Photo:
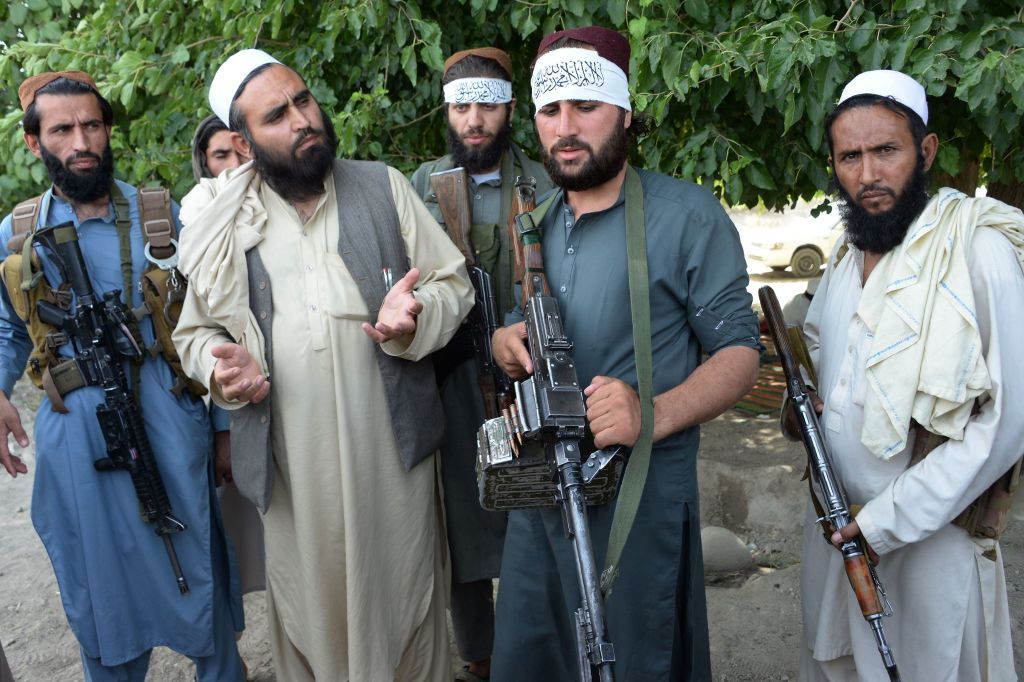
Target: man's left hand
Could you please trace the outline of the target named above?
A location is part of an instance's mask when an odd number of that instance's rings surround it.
[[[860,534],[859,526],[855,520],[839,530],[834,532],[831,538],[832,544],[838,549],[845,542],[851,540],[855,540]],[[864,545],[867,549],[868,558],[872,565],[877,565],[880,561],[880,557],[865,540]]]
[[[594,436],[595,446],[600,449],[613,445],[633,446],[640,435],[641,425],[641,414],[639,398],[633,388],[621,380],[598,375],[584,391],[586,398],[587,418]]]
[[[413,268],[387,292],[382,304],[376,324],[372,326],[366,322],[362,324],[363,331],[377,344],[413,333],[416,328],[416,316],[423,310],[423,304],[413,296],[413,288],[419,277],[419,268]]]

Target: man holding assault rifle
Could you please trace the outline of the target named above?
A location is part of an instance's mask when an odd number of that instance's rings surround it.
[[[751,310],[742,251],[736,230],[712,194],[692,184],[627,165],[630,138],[642,126],[632,113],[628,92],[629,46],[626,38],[606,28],[586,27],[553,33],[542,40],[531,78],[537,132],[546,169],[560,190],[537,206],[523,241],[540,242],[544,273],[564,326],[545,330],[570,342],[572,367],[586,398],[586,418],[598,449],[620,444],[632,448],[618,500],[587,509],[597,566],[604,568],[603,592],[616,681],[708,680],[710,669],[697,499],[696,456],[699,424],[718,415],[747,391],[755,380],[758,358],[757,323]],[[558,508],[512,511],[503,560],[497,610],[497,633],[492,676],[493,680],[578,680],[574,615],[580,600],[577,560]],[[494,359],[511,375],[519,378],[535,371],[520,310],[494,336]],[[712,356],[700,365],[702,349]]]
[[[989,198],[973,198],[946,187],[929,196],[926,174],[936,158],[938,138],[927,131],[928,109],[923,86],[896,71],[873,71],[858,75],[847,85],[825,127],[846,235],[837,245],[807,315],[804,333],[817,380],[820,443],[830,454],[834,479],[840,483],[856,519],[834,514],[824,534],[842,553],[823,542],[815,518],[836,511],[827,489],[815,487],[820,509],[809,508],[805,533],[802,584],[804,644],[801,654],[802,681],[886,679],[921,680],[1013,680],[1015,676],[999,536],[1005,526],[1024,448],[1024,358],[1014,350],[1024,332],[1019,303],[1024,299],[1024,217],[1019,210]],[[880,621],[868,611],[863,587],[843,559],[857,560],[850,542],[859,538],[890,601],[893,615]],[[878,622],[900,672],[886,663]]]

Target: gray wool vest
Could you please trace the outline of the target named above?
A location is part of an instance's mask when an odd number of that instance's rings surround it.
[[[340,226],[338,252],[353,277],[373,320],[377,315],[386,292],[381,274],[383,267],[390,267],[397,282],[410,268],[386,167],[383,163],[337,159],[333,165]],[[413,362],[387,355],[378,344],[373,344],[375,357],[384,383],[395,440],[404,466],[409,470],[440,446],[444,420],[430,359]],[[271,449],[270,410],[273,391],[264,401],[231,411],[231,456],[234,481],[241,493],[265,513],[271,498],[274,468]],[[269,278],[256,247],[246,253],[250,305],[265,340],[266,362],[273,376],[272,337],[273,305]]]

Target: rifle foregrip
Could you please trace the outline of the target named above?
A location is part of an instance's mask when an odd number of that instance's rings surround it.
[[[851,586],[854,591],[863,616],[866,618],[877,615],[882,613],[882,607],[873,581],[871,576],[867,558],[862,553],[858,555],[844,558],[845,569]]]

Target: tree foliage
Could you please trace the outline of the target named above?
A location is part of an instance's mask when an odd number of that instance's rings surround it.
[[[23,147],[16,91],[24,77],[46,70],[81,69],[92,73],[115,109],[114,145],[119,176],[136,183],[161,182],[180,196],[192,185],[188,145],[196,122],[207,113],[206,87],[223,58],[240,47],[261,46],[302,74],[338,129],[341,155],[384,160],[406,170],[445,151],[439,78],[444,56],[464,47],[491,44],[509,50],[516,66],[516,138],[528,148],[535,147],[527,75],[538,41],[549,30],[594,23],[614,27],[628,35],[633,48],[631,79],[635,105],[656,124],[636,154],[644,165],[710,185],[727,203],[778,207],[827,189],[829,179],[822,123],[844,84],[858,71],[876,68],[900,68],[926,84],[934,128],[942,140],[938,169],[965,190],[980,181],[1009,194],[1024,187],[1024,11],[1016,0],[738,0],[728,3],[705,0],[328,0],[282,0],[269,6],[255,0],[12,0],[0,10],[0,139],[0,211],[46,187],[45,170]]]

